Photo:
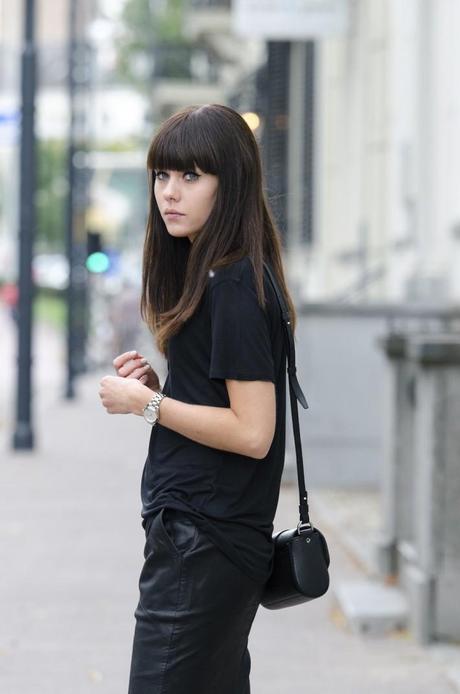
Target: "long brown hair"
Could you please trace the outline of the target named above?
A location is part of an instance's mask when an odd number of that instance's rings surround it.
[[[143,267],[141,315],[155,337],[159,351],[166,355],[168,341],[194,313],[205,291],[210,270],[249,256],[254,269],[257,294],[260,305],[265,307],[265,297],[263,284],[263,261],[267,262],[272,269],[288,304],[291,318],[291,328],[295,330],[296,312],[286,285],[282,263],[281,239],[269,209],[263,189],[262,170],[258,145],[251,130],[243,118],[234,110],[224,105],[213,104],[185,108],[164,122],[150,144],[147,160],[150,204],[143,253]],[[175,238],[168,233],[155,199],[154,190],[155,170],[193,171],[196,167],[219,178],[215,204],[206,222],[191,244],[188,238]]]

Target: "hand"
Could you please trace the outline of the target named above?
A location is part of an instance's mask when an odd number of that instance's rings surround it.
[[[105,408],[109,414],[126,414],[131,413],[139,415],[143,415],[143,408],[150,400],[152,396],[151,391],[134,378],[126,378],[107,375],[103,377],[100,383],[99,395]]]
[[[141,354],[134,350],[130,352],[126,352],[116,357],[113,361],[113,365],[115,368],[118,376],[134,379],[138,379],[142,384],[155,391],[161,390],[160,384],[157,373],[153,369],[149,362]]]

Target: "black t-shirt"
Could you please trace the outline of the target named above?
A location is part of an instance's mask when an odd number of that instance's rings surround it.
[[[207,288],[195,313],[170,340],[168,348],[168,373],[163,390],[166,395],[183,402],[218,407],[230,407],[225,379],[273,381],[276,389],[276,429],[270,449],[265,459],[257,459],[203,445],[157,423],[152,429],[148,455],[142,476],[141,491],[144,523],[164,506],[181,510],[189,514],[204,533],[245,573],[258,582],[267,580],[271,570],[273,550],[272,542],[273,522],[278,502],[285,448],[286,390],[286,357],[280,308],[269,278],[264,273],[264,284],[267,300],[265,310],[258,304],[254,272],[249,256],[238,261],[209,273]]]

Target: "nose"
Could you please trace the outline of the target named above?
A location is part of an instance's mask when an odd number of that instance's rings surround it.
[[[170,175],[166,185],[163,190],[163,193],[165,200],[169,200],[173,199],[177,201],[180,195],[179,186],[173,175]]]

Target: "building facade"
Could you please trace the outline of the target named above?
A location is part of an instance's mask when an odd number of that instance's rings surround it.
[[[315,180],[317,193],[314,235],[306,256],[303,296],[307,299],[366,301],[457,301],[460,297],[460,282],[458,268],[460,249],[460,200],[457,191],[460,169],[460,88],[455,78],[460,68],[460,52],[456,38],[460,27],[460,5],[454,0],[357,0],[349,4],[349,23],[346,35],[317,41],[316,94]]]

